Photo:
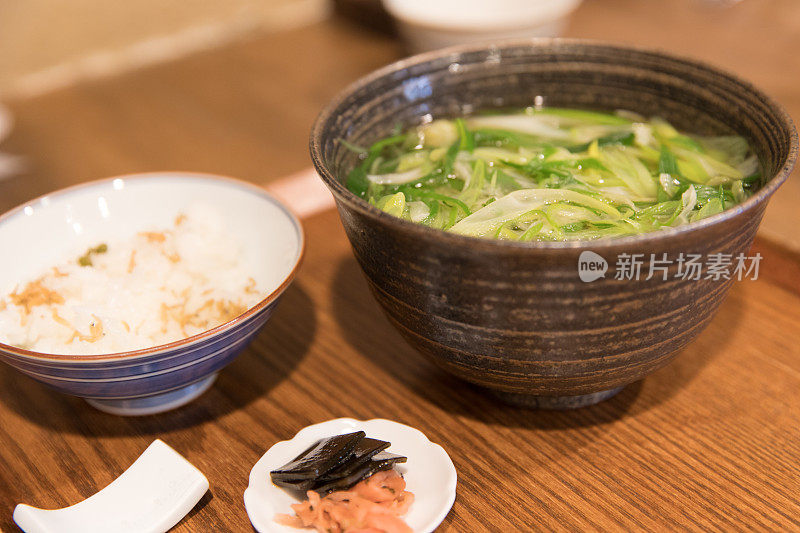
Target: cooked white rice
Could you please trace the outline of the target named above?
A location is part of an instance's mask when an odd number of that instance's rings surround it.
[[[140,233],[131,239],[97,244],[100,251],[87,255],[82,251],[47,272],[20,284],[0,299],[0,342],[43,353],[72,354],[100,354],[134,350],[167,343],[200,333],[230,320],[259,302],[266,294],[254,279],[255,273],[243,263],[240,245],[226,232],[218,214],[206,208],[195,207],[178,216],[173,226]],[[81,256],[92,265],[81,266],[78,261]]]

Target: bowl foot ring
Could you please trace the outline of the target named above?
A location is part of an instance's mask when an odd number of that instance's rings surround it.
[[[500,399],[509,404],[521,407],[550,410],[567,410],[585,407],[599,403],[612,397],[619,393],[624,387],[615,388],[583,395],[567,396],[538,396],[520,393],[493,391]]]
[[[204,393],[215,382],[216,373],[184,387],[164,393],[148,396],[123,399],[86,399],[87,403],[99,410],[107,413],[122,416],[141,416],[155,414],[178,408],[192,401]]]

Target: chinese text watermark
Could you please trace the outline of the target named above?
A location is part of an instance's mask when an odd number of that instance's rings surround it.
[[[657,254],[635,254],[621,253],[616,258],[613,279],[620,280],[680,279],[687,280],[729,280],[758,279],[759,267],[762,257],[760,253],[750,256],[743,254],[716,253],[706,254],[680,253],[676,256],[670,257],[667,253]],[[580,255],[578,263],[578,275],[583,282],[590,282],[604,277],[609,269],[609,263],[605,258],[592,251],[583,251]]]

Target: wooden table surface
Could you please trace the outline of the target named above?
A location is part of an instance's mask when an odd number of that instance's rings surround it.
[[[0,530],[15,530],[10,513],[18,502],[44,507],[64,507],[87,497],[115,479],[156,437],[165,440],[206,474],[212,489],[175,531],[251,531],[241,498],[252,466],[267,448],[309,424],[337,417],[388,418],[417,427],[448,450],[459,473],[458,498],[441,531],[590,530],[800,530],[800,343],[800,256],[790,250],[791,243],[762,238],[755,245],[764,257],[759,280],[738,283],[707,330],[670,365],[600,405],[573,412],[532,411],[506,406],[476,388],[444,374],[406,344],[379,311],[354,260],[335,213],[329,210],[304,219],[308,252],[299,276],[260,335],[199,400],[174,412],[142,418],[121,418],[98,412],[79,399],[59,395],[6,367],[0,365]],[[18,119],[15,132],[2,149],[26,155],[29,172],[0,184],[0,211],[48,191],[89,179],[130,172],[177,169],[223,173],[261,182],[307,167],[306,140],[311,121],[324,102],[346,83],[402,54],[395,41],[336,20],[312,27],[268,36],[111,79],[90,82],[34,99],[9,102]],[[609,4],[655,27],[658,3],[608,0]],[[600,2],[588,2],[577,14],[571,32],[589,31],[591,18],[602,14]],[[687,16],[700,8],[678,1]]]

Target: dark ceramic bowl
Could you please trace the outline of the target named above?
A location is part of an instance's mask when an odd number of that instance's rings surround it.
[[[534,40],[491,46],[457,48],[416,56],[388,66],[356,82],[328,105],[313,126],[310,148],[315,167],[335,197],[343,225],[375,297],[399,332],[415,347],[449,372],[528,405],[557,408],[579,407],[602,400],[665,365],[709,324],[734,279],[682,279],[677,268],[680,254],[700,254],[706,266],[712,254],[747,254],[769,199],[788,176],[798,153],[798,137],[791,120],[782,108],[750,84],[707,65],[652,51],[570,40]],[[350,193],[339,181],[356,162],[356,156],[337,139],[363,145],[387,135],[397,123],[407,126],[419,123],[424,115],[449,116],[476,110],[530,106],[539,95],[550,106],[632,110],[647,116],[660,115],[682,129],[701,134],[737,133],[748,137],[762,162],[765,179],[762,188],[743,204],[697,223],[638,236],[582,242],[515,243],[465,237],[413,224],[384,213]],[[610,264],[604,277],[591,282],[580,281],[578,267],[580,253],[588,250],[600,255]],[[617,280],[617,260],[623,254],[642,254],[641,280]],[[659,272],[648,281],[651,255],[673,261],[666,274]]]

